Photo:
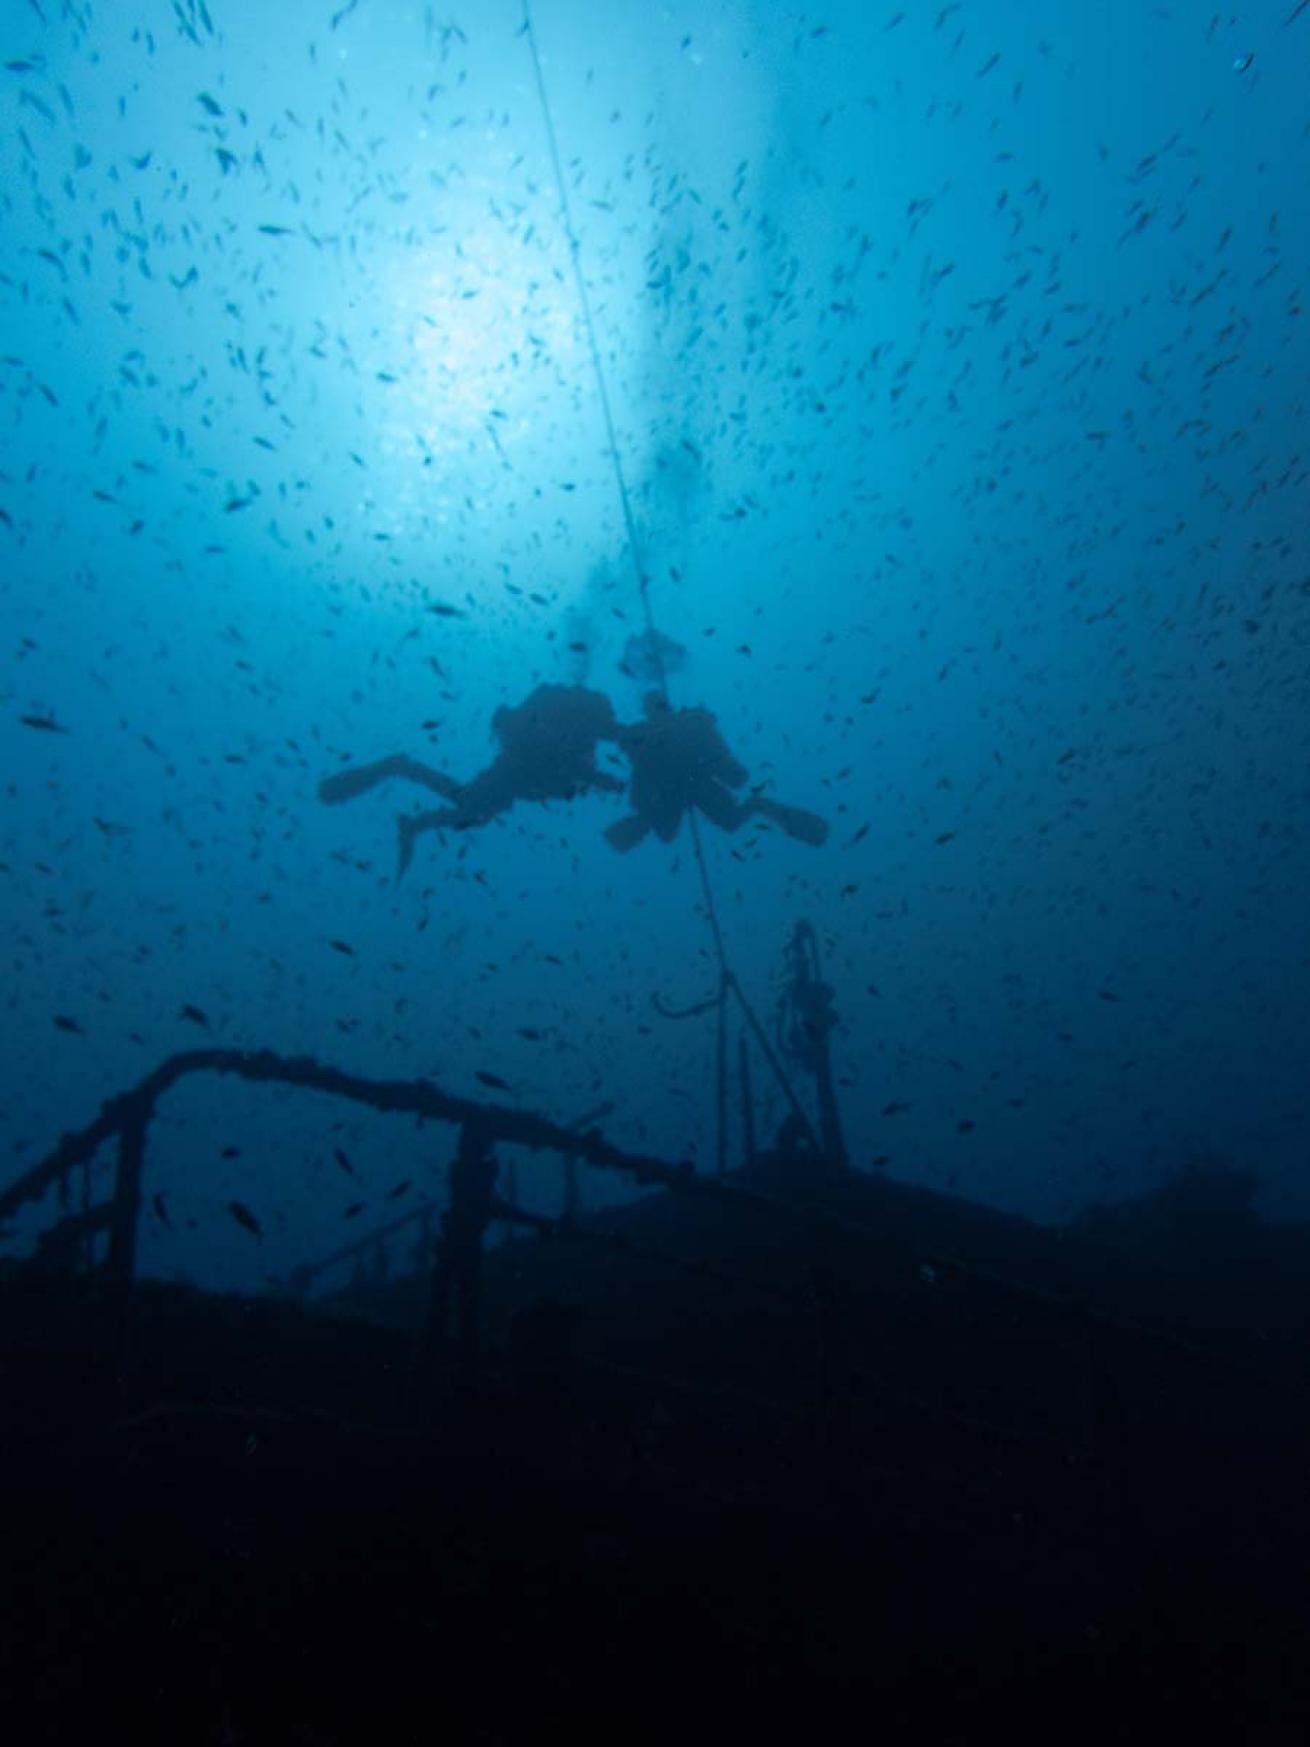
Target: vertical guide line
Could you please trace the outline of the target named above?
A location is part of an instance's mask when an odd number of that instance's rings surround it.
[[[578,299],[582,311],[628,543],[648,632],[652,635],[650,652],[658,672],[658,689],[666,704],[669,700],[668,686],[649,594],[649,579],[643,564],[622,463],[585,279],[581,269],[580,246],[572,220],[566,183],[537,44],[529,0],[522,0],[523,33],[528,39]],[[768,1045],[767,1037],[729,965],[695,810],[688,809],[688,822],[701,880],[705,906],[720,970],[720,1027],[729,990],[736,995],[787,1098],[813,1140],[813,1130],[782,1065]],[[725,1040],[720,1036],[720,1105]],[[720,1135],[723,1131],[723,1117],[720,1109]]]
[[[651,635],[651,652],[659,670],[659,688],[667,702],[667,686],[649,594],[649,579],[644,568],[624,473],[585,279],[581,269],[580,246],[572,220],[567,188],[528,0],[523,0],[524,32],[528,39],[571,260],[575,285],[585,325],[628,542],[648,631]]]

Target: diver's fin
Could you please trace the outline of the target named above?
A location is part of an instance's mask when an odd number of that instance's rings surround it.
[[[604,833],[605,838],[617,852],[626,853],[637,846],[647,835],[650,828],[647,822],[638,815],[633,815],[622,819],[607,827]]]

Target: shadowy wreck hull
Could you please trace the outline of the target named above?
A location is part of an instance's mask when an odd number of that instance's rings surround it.
[[[236,1300],[138,1282],[124,1338],[109,1284],[15,1271],[0,1290],[6,1403],[3,1688],[21,1740],[71,1740],[111,1719],[135,1741],[499,1741],[544,1728],[577,1738],[769,1727],[823,1735],[855,1724],[895,1740],[1146,1739],[1160,1730],[1263,1743],[1304,1739],[1305,1553],[1304,1234],[1181,1221],[1044,1230],[961,1202],[834,1170],[782,1181],[762,1163],[703,1196],[666,1187],[631,1205],[502,1244],[483,1258],[476,1342],[432,1339],[429,1281],[413,1280],[311,1303]],[[1206,1233],[1252,1317],[1240,1328],[1219,1312]]]

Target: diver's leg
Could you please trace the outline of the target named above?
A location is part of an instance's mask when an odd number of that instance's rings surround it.
[[[830,830],[827,822],[818,815],[762,797],[753,797],[746,805],[746,811],[761,815],[778,825],[792,838],[815,847],[823,846]]]
[[[507,761],[499,758],[459,789],[456,799],[455,816],[447,817],[445,822],[456,830],[486,823],[512,807],[516,800],[524,798],[516,772]]]
[[[393,778],[401,778],[418,784],[452,801],[458,799],[462,785],[443,773],[432,769],[405,755],[398,754],[363,765],[349,767],[325,779],[319,786],[319,799],[326,804],[335,804],[352,799]]]
[[[694,804],[710,821],[726,832],[735,832],[753,816],[761,816],[773,822],[795,839],[816,847],[825,843],[828,833],[828,824],[815,814],[758,795],[741,802],[717,782],[704,782],[694,793]]]
[[[693,796],[694,805],[713,823],[726,832],[736,832],[752,815],[753,808],[750,803],[741,802],[717,782],[705,781],[695,789]]]
[[[350,766],[323,780],[319,787],[319,799],[326,804],[335,804],[352,799],[387,780],[397,773],[397,766],[402,762],[398,755],[363,765]]]
[[[444,773],[402,754],[398,762],[400,767],[395,774],[450,801],[458,801],[463,791],[464,785]]]
[[[458,808],[446,808],[413,815],[400,815],[397,820],[398,848],[396,882],[400,882],[412,861],[415,841],[424,831],[459,828],[468,823]]]

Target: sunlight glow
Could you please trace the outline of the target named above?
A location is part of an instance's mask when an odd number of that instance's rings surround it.
[[[512,228],[487,226],[481,234],[465,229],[465,240],[425,249],[398,266],[393,285],[392,311],[406,363],[396,382],[396,414],[387,419],[388,440],[399,438],[412,455],[414,443],[437,459],[485,451],[489,461],[508,444],[533,436],[554,410],[558,394],[576,387],[586,358],[577,341],[575,304],[566,281],[552,273],[532,241]]]

